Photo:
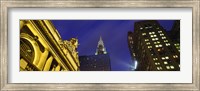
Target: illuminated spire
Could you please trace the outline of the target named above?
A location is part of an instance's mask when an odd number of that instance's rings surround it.
[[[101,36],[100,37],[100,41],[99,39],[98,45],[102,45],[104,48],[104,44]]]
[[[98,43],[97,49],[95,55],[102,54],[107,54],[106,49],[105,49],[103,41],[101,36],[100,35],[100,39]]]

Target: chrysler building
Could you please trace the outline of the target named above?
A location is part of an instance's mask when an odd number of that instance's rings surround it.
[[[107,54],[106,49],[104,46],[104,44],[101,36],[100,35],[100,39],[98,43],[97,48],[95,55],[103,54]]]

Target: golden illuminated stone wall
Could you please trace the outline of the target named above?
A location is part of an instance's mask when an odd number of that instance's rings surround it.
[[[69,40],[62,40],[59,34],[51,22],[52,21],[46,20],[20,20],[20,71],[78,71],[80,67],[80,63],[79,62],[77,49],[78,45],[78,39],[74,38],[68,41]]]

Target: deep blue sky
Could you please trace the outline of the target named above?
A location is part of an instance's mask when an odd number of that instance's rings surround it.
[[[133,31],[134,29],[134,22],[138,22],[134,20],[52,20],[52,22],[60,34],[63,40],[68,40],[74,37],[77,37],[80,45],[78,47],[79,56],[88,55],[94,55],[96,51],[97,46],[100,36],[102,36],[103,41],[108,53],[109,53],[111,61],[111,69],[117,71],[121,71],[130,70],[130,67],[132,63],[129,50],[128,47],[127,36],[127,32],[129,31]],[[174,20],[161,20],[157,21],[168,31],[172,29],[171,28],[174,22]]]

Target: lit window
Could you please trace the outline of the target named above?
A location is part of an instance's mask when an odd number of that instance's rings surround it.
[[[160,42],[161,41],[157,41],[158,45]]]
[[[171,69],[174,69],[174,66],[170,66]]]
[[[158,58],[153,58],[154,61],[158,60]]]
[[[164,42],[168,42],[168,40],[164,40]]]
[[[148,48],[152,48],[152,46],[148,46]]]
[[[158,38],[155,38],[155,40],[158,40]]]
[[[155,35],[151,35],[150,37],[156,37],[158,36],[154,34],[156,32],[152,32],[154,33],[150,33]]]
[[[140,29],[143,29],[141,26]]]
[[[145,41],[149,41],[149,39],[145,39]]]
[[[160,70],[162,70],[162,67],[160,67]]]
[[[155,41],[155,38],[152,38],[152,41]]]
[[[166,39],[166,37],[162,37],[162,39]]]
[[[168,66],[165,67],[168,69],[170,69],[170,67]]]
[[[161,68],[157,67],[158,70],[161,70],[159,69]]]
[[[152,34],[152,32],[149,32],[149,34]]]
[[[155,45],[156,48],[160,46],[156,45]]]
[[[162,31],[158,31],[158,33],[162,33]]]
[[[162,70],[162,67],[157,67],[158,70]]]
[[[158,51],[161,51],[159,48]]]
[[[158,62],[156,62],[155,65],[160,65],[160,63]]]
[[[164,58],[169,59],[169,57],[167,56]]]
[[[155,32],[152,32],[152,34],[155,34]]]
[[[165,57],[162,57],[162,60],[165,60]]]
[[[147,42],[146,45],[150,45],[150,42]]]
[[[161,32],[160,36],[164,36],[163,32],[162,34]]]
[[[161,43],[160,45],[155,45],[156,49],[158,47],[162,47]]]
[[[157,44],[157,42],[154,42],[154,44]]]
[[[142,35],[146,35],[146,33],[142,33]]]
[[[168,64],[168,62],[166,61],[164,61],[164,64]]]
[[[173,55],[173,58],[178,58],[178,56],[177,55]]]
[[[170,43],[166,43],[166,46],[170,46]]]
[[[135,53],[133,53],[133,56],[135,56]]]

